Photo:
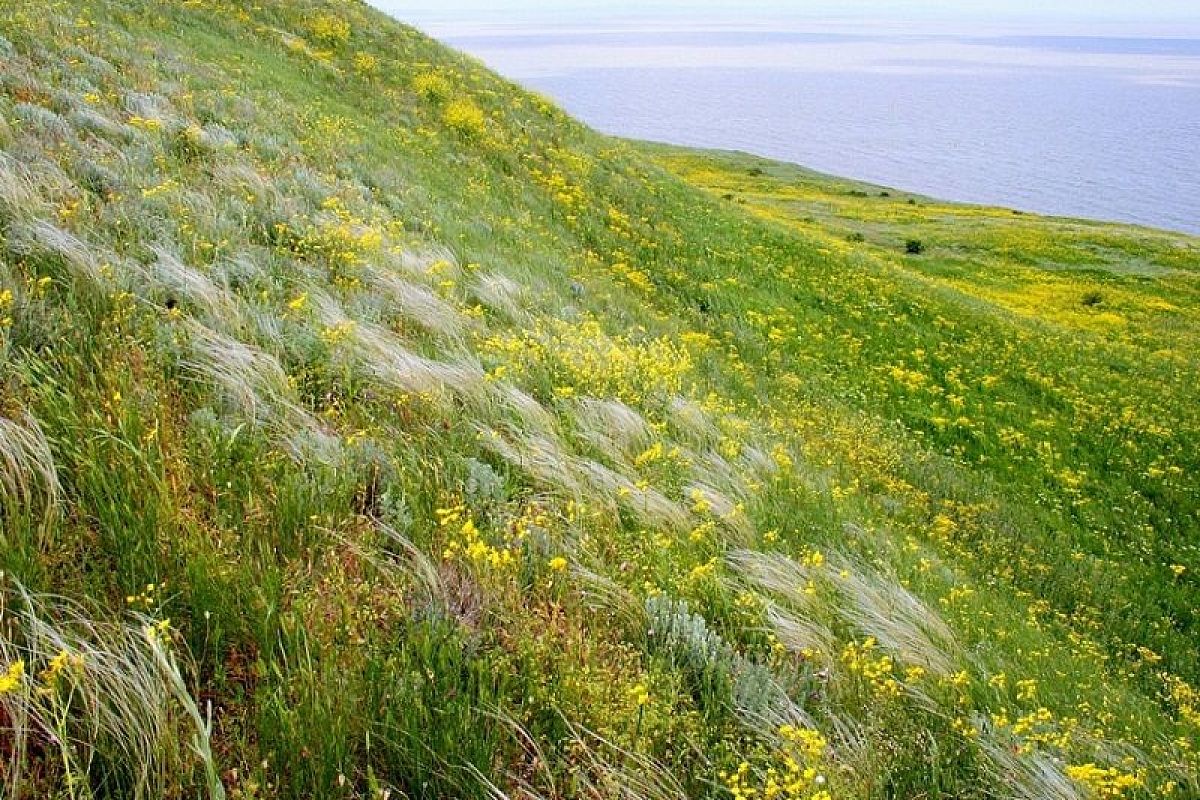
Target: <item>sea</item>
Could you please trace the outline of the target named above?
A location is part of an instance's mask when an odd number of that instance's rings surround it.
[[[1118,221],[1200,234],[1200,37],[1103,35],[971,34],[840,26],[755,24],[523,25],[497,23],[469,26],[443,20],[428,31],[526,87],[546,95],[594,128],[608,134],[708,148],[743,150],[833,174],[944,199],[1009,207],[1046,214]]]

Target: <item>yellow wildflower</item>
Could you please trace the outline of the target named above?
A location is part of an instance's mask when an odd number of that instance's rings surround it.
[[[21,684],[25,673],[25,665],[23,660],[17,660],[11,664],[3,674],[0,674],[0,695],[2,695],[14,692]]]
[[[1128,791],[1140,787],[1142,783],[1136,776],[1121,772],[1115,768],[1101,768],[1092,763],[1083,765],[1068,766],[1065,771],[1069,777],[1086,788],[1090,796],[1102,800],[1117,800],[1125,796]]]

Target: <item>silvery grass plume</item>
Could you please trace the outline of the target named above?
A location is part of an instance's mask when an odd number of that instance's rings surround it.
[[[837,762],[850,772],[859,772],[869,774],[870,765],[878,756],[865,724],[860,722],[849,714],[839,714],[828,707],[822,709],[820,720]]]
[[[162,244],[152,248],[156,258],[148,271],[148,277],[165,290],[172,299],[177,297],[185,300],[213,321],[223,321],[227,324],[235,324],[239,308],[234,298],[196,268],[186,265],[175,252]]]
[[[737,470],[723,455],[709,448],[701,453],[689,453],[691,465],[691,473],[695,479],[696,484],[712,487],[714,490],[727,492],[740,501],[747,499],[749,494],[744,480]]]
[[[788,651],[797,654],[819,654],[826,662],[833,658],[835,637],[829,627],[811,616],[801,617],[771,602],[767,609],[767,624],[778,640]]]
[[[76,99],[71,104],[71,110],[67,118],[76,129],[92,133],[110,139],[120,141],[130,140],[136,137],[136,130],[131,126],[113,119],[80,100]]]
[[[582,486],[573,468],[573,459],[555,438],[544,435],[532,435],[515,432],[508,436],[495,429],[482,425],[475,425],[481,445],[515,467],[523,471],[545,488],[558,492],[570,497],[583,497]]]
[[[20,422],[0,417],[0,501],[0,511],[10,509],[0,514],[0,520],[22,508],[28,513],[40,513],[44,526],[52,522],[57,515],[61,499],[61,488],[51,449],[36,420],[27,413]],[[5,539],[0,532],[0,542]]]
[[[127,92],[124,97],[124,108],[131,116],[157,123],[164,129],[171,130],[182,128],[185,119],[177,112],[169,99],[160,94],[148,92]]]
[[[374,289],[388,301],[390,309],[431,333],[452,338],[458,337],[472,325],[473,321],[428,288],[411,282],[393,273],[376,268],[369,271],[369,280]]]
[[[802,611],[811,611],[817,608],[818,598],[804,590],[809,582],[817,577],[819,568],[806,566],[779,552],[765,553],[747,549],[738,549],[728,553],[725,558],[734,573],[750,585],[787,601],[792,607]]]
[[[152,800],[175,793],[170,777],[189,773],[197,760],[203,769],[209,798],[218,800],[224,797],[210,745],[210,728],[186,687],[167,625],[141,616],[128,622],[98,622],[82,607],[60,598],[33,594],[11,582],[0,588],[0,663],[23,666],[17,685],[0,696],[0,727],[9,743],[7,765],[0,775],[7,799],[19,800],[23,793],[32,740],[55,751],[67,785],[85,789],[83,796],[91,796],[90,790],[119,793],[134,800]],[[88,785],[93,780],[112,781],[113,786]],[[107,765],[103,773],[91,769],[96,762]]]
[[[956,671],[959,649],[953,634],[939,614],[893,578],[873,573],[844,556],[834,556],[830,565],[839,572],[835,585],[845,601],[841,608],[846,619],[867,635],[872,637],[902,663],[922,666],[935,675],[945,677]]]
[[[119,79],[120,73],[114,65],[104,58],[78,45],[73,44],[68,46],[63,50],[67,55],[87,65],[88,69],[98,77],[106,79]]]
[[[222,125],[215,123],[207,123],[201,126],[195,126],[192,136],[198,146],[207,151],[213,153],[233,150],[238,145],[238,136],[232,131]]]
[[[256,342],[287,342],[288,331],[284,319],[279,316],[276,309],[272,306],[254,304],[253,301],[240,304],[240,315],[236,318],[241,327],[232,331],[237,337]],[[287,344],[282,344],[283,352],[287,353]]]
[[[275,406],[290,404],[291,389],[286,372],[274,357],[263,351],[213,330],[194,320],[188,320],[186,324],[193,357],[183,363],[184,370],[198,377],[208,380],[220,390],[226,402],[246,421],[255,426],[265,424],[276,412]]]
[[[340,449],[337,438],[331,435],[296,401],[286,373],[276,358],[263,351],[210,329],[189,318],[184,323],[190,337],[191,357],[184,360],[181,366],[185,374],[210,383],[216,388],[229,410],[253,427],[268,430],[296,459],[310,453],[327,460],[332,459]]]
[[[953,634],[938,613],[892,578],[876,574],[845,556],[831,555],[828,567],[809,567],[779,553],[764,554],[748,550],[739,550],[728,554],[727,559],[739,575],[749,583],[786,600],[795,608],[802,611],[815,611],[819,599],[804,590],[810,581],[818,580],[836,590],[843,601],[825,611],[835,613],[867,636],[872,637],[897,660],[910,665],[918,665],[939,676],[952,675],[961,659],[960,650]],[[809,633],[801,629],[792,630],[802,638]]]
[[[337,537],[366,562],[370,563],[381,576],[395,587],[414,596],[414,604],[437,616],[448,619],[452,616],[448,590],[436,563],[431,557],[393,527],[376,520],[373,527],[382,536],[385,554],[381,555],[343,536]]]
[[[222,160],[212,167],[212,179],[215,186],[222,192],[229,193],[236,191],[241,194],[248,194],[253,197],[256,206],[273,210],[282,210],[285,204],[285,198],[276,181],[272,180],[249,162],[237,160]]]
[[[20,120],[23,128],[36,131],[43,138],[72,141],[76,139],[73,126],[65,119],[54,111],[41,105],[19,102],[12,107],[11,112],[14,118]]]
[[[584,496],[590,499],[593,505],[601,504],[609,515],[615,517],[622,504],[618,498],[623,495],[628,499],[636,488],[632,480],[595,461],[570,456],[568,463],[584,489]]]
[[[580,437],[605,455],[617,461],[625,461],[650,442],[651,431],[644,418],[636,411],[618,400],[582,398],[575,404],[573,416],[576,430]]]
[[[37,174],[7,153],[0,151],[0,220],[17,218],[36,213],[44,209],[44,204],[37,189],[37,184],[65,184],[67,179],[56,166],[48,171],[43,167],[42,174]]]
[[[684,508],[652,488],[641,488],[627,477],[597,462],[579,458],[567,452],[559,440],[550,436],[513,432],[507,436],[492,428],[477,423],[476,428],[482,445],[527,474],[545,489],[585,502],[589,508],[614,516],[621,507],[639,518],[644,524],[680,529],[685,528],[691,519]]]
[[[582,764],[576,778],[580,781],[580,796],[624,800],[687,800],[687,792],[668,768],[648,755],[631,751],[582,726],[565,722]],[[689,747],[698,759],[704,759],[702,750]]]
[[[473,394],[484,387],[485,372],[478,365],[466,363],[445,363],[420,356],[407,349],[393,333],[377,325],[359,322],[350,318],[334,300],[325,294],[314,292],[314,304],[327,334],[347,346],[344,351],[356,369],[386,388],[434,397],[449,391],[463,395]]]
[[[590,511],[603,514],[610,519],[616,519],[620,506],[618,495],[623,489],[631,493],[621,500],[635,503],[645,498],[631,494],[637,490],[632,481],[595,462],[580,459],[569,453],[556,437],[512,431],[508,436],[488,426],[477,424],[481,445],[525,473],[544,489],[585,504]],[[647,515],[663,512],[665,507],[652,500],[641,506],[641,513]]]
[[[513,414],[524,429],[530,432],[547,435],[555,435],[556,419],[537,399],[511,383],[505,382],[493,383],[484,402],[490,412],[492,404]]]
[[[534,736],[517,720],[505,712],[495,711],[488,714],[496,723],[509,729],[524,754],[523,763],[531,767],[527,770],[509,770],[506,777],[512,793],[506,792],[472,766],[468,768],[492,800],[541,800],[571,796],[620,800],[686,800],[687,792],[667,767],[649,756],[629,750],[591,730],[562,717],[570,738],[565,746],[578,758],[578,767],[572,770],[570,789],[560,787],[546,755]],[[704,759],[701,749],[686,743],[697,758]]]
[[[416,277],[430,279],[435,273],[447,278],[456,279],[461,276],[462,270],[457,257],[450,249],[441,245],[428,245],[418,249],[401,249],[395,254],[398,267]]]
[[[707,513],[718,519],[733,536],[738,544],[744,546],[749,544],[754,532],[753,523],[740,505],[709,485],[691,484],[684,488],[684,495],[693,502],[693,510],[699,513]]]
[[[355,325],[352,336],[358,346],[359,364],[365,367],[367,374],[386,387],[419,394],[436,395],[447,390],[463,396],[475,395],[484,386],[485,372],[474,362],[448,363],[422,357],[403,347],[395,336],[385,329],[374,325]]]
[[[72,167],[72,176],[81,188],[93,194],[105,197],[111,197],[128,191],[130,182],[127,176],[136,172],[127,168],[125,152],[98,138],[93,138],[88,144],[86,152],[80,153]]]
[[[593,571],[577,563],[571,563],[572,583],[587,608],[607,613],[630,635],[641,635],[649,628],[649,618],[644,604],[632,592],[606,576]]]
[[[684,397],[674,397],[669,404],[669,423],[673,431],[684,440],[697,447],[711,447],[716,443],[721,433],[707,411],[695,401]]]
[[[1065,774],[1060,761],[1046,753],[1035,751],[1025,753],[1004,737],[999,737],[989,729],[985,720],[978,719],[975,725],[981,730],[977,740],[980,749],[987,757],[986,770],[996,788],[995,796],[1009,800],[1085,800],[1080,787]]]
[[[485,273],[476,276],[470,290],[472,295],[488,309],[514,322],[522,321],[527,315],[522,302],[524,290],[520,284],[499,273]]]
[[[687,527],[690,518],[686,510],[678,503],[670,499],[652,487],[641,487],[628,477],[593,460],[576,458],[572,460],[576,472],[583,484],[590,488],[590,494],[593,500],[598,495],[604,498],[610,507],[618,506],[627,510],[647,526],[659,526],[677,530]]]
[[[106,285],[110,281],[103,268],[106,263],[111,264],[116,258],[97,250],[74,235],[43,219],[28,222],[17,222],[10,226],[9,235],[10,245],[15,252],[25,256],[46,255],[55,255],[74,276],[98,286]]]
[[[653,487],[635,487],[620,499],[624,507],[634,514],[644,525],[654,526],[677,531],[687,529],[692,519],[685,508],[679,503],[670,499]]]
[[[752,445],[744,445],[738,459],[738,465],[745,474],[760,480],[765,479],[779,472],[779,466],[774,460],[759,448]],[[742,485],[739,478],[738,485]]]
[[[275,285],[268,266],[273,256],[269,250],[249,246],[215,263],[212,269],[212,280],[228,292],[241,293],[249,293],[255,288],[268,284]]]
[[[538,743],[536,738],[514,717],[500,710],[491,710],[484,713],[499,725],[509,730],[523,753],[524,763],[530,769],[509,769],[505,776],[509,791],[502,790],[476,767],[470,764],[466,766],[492,800],[548,800],[565,796],[558,789],[555,775],[550,766],[553,762]],[[534,784],[540,781],[541,787]]]
[[[231,195],[180,186],[173,189],[167,204],[168,209],[176,209],[171,213],[181,213],[193,223],[198,233],[213,241],[236,241],[243,236],[243,219],[248,209],[244,198],[239,195]]]
[[[301,165],[279,180],[278,184],[287,195],[302,202],[310,209],[318,208],[324,200],[336,193],[335,186],[311,166]]]

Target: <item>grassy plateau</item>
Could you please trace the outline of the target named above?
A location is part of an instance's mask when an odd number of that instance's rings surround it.
[[[695,151],[602,137],[472,60],[353,0],[6,0],[0,7],[0,796],[17,798],[565,798],[791,800],[1200,798],[1200,239],[1158,231],[946,203],[739,154]]]

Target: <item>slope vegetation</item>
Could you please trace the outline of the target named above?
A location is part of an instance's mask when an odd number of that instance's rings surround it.
[[[1135,798],[1200,796],[1200,579],[1199,242],[1173,234],[940,203],[734,154],[692,152],[601,138],[534,96],[402,25],[349,0],[53,0],[11,0],[0,11],[0,782],[5,798],[733,797],[738,798]]]

